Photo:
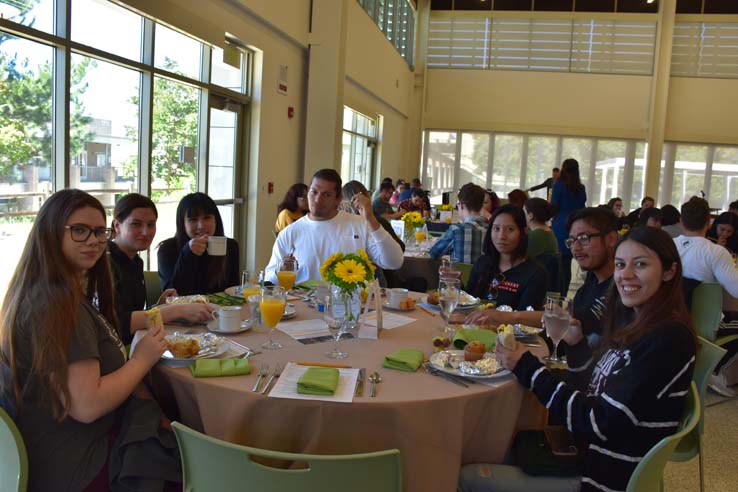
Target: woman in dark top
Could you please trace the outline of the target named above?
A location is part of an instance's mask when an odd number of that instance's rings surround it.
[[[579,442],[583,464],[581,492],[612,490],[624,491],[636,466],[649,449],[666,436],[677,431],[684,409],[684,401],[690,387],[696,352],[696,338],[682,294],[682,272],[679,254],[667,233],[653,227],[641,227],[633,230],[616,248],[614,281],[615,287],[610,289],[604,321],[603,343],[596,353],[592,352],[578,325],[571,324],[565,336],[570,374],[566,383],[550,372],[521,344],[511,351],[497,343],[496,354],[501,364],[512,371],[523,386],[532,390],[540,401],[548,407],[550,422],[566,426]],[[495,473],[480,474],[479,465],[470,465],[461,470],[460,491],[467,492],[505,490],[505,485],[495,481]]]
[[[143,260],[139,257],[138,252],[148,250],[156,234],[157,210],[150,198],[136,193],[131,193],[118,200],[113,213],[112,230],[112,239],[108,241],[108,249],[113,273],[115,293],[115,306],[121,338],[124,344],[130,344],[134,331],[145,328],[145,324],[143,311],[146,299],[146,287],[144,281]],[[212,310],[208,305],[201,303],[163,305],[167,296],[177,295],[176,289],[167,289],[161,295],[158,301],[160,311],[164,322],[181,319],[197,323],[202,323],[212,319]]]
[[[572,257],[570,251],[565,246],[564,242],[568,235],[566,224],[568,216],[574,211],[585,207],[586,201],[586,190],[580,179],[578,161],[570,158],[563,162],[558,180],[554,183],[551,201],[555,213],[552,225],[553,232],[556,237],[561,255],[561,270],[560,275],[561,287],[560,292],[563,297],[567,296],[571,279],[571,267]]]
[[[207,195],[199,192],[187,195],[180,201],[176,214],[176,232],[174,237],[163,241],[159,246],[158,255],[159,275],[163,289],[175,288],[179,295],[205,294],[223,291],[228,287],[238,285],[240,280],[238,243],[233,239],[227,238],[226,256],[210,256],[207,251],[209,236],[224,236],[224,226],[215,202]]]
[[[508,204],[497,209],[494,214],[483,243],[483,254],[474,262],[467,287],[469,293],[497,306],[507,305],[516,310],[524,310],[530,305],[536,310],[541,309],[546,290],[546,272],[539,264],[527,256],[527,231],[525,214],[521,208]]]
[[[79,491],[85,489],[102,470],[108,456],[109,434],[113,427],[117,409],[132,395],[151,398],[141,380],[159,360],[166,347],[163,331],[149,333],[141,339],[129,362],[118,334],[110,269],[105,249],[110,230],[106,228],[105,211],[99,201],[81,190],[67,189],[55,193],[41,207],[9,286],[2,308],[0,331],[0,361],[3,377],[0,381],[0,398],[13,413],[27,448],[29,461],[29,491]]]
[[[706,236],[707,238],[728,249],[734,255],[738,253],[738,216],[732,212],[723,212],[714,221]]]

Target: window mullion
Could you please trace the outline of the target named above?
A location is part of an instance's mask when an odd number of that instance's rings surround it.
[[[154,76],[151,71],[142,71],[139,93],[139,169],[138,175],[139,179],[139,191],[146,196],[151,196],[152,192],[153,170],[151,157],[153,133],[153,98]],[[144,17],[142,25],[142,49],[141,58],[144,64],[150,67],[153,66],[155,33],[154,22],[150,19]]]
[[[53,187],[55,191],[69,187],[70,183],[70,172],[67,163],[69,159],[70,140],[69,136],[70,122],[70,75],[71,55],[69,49],[69,43],[71,20],[71,0],[56,1],[55,8],[55,17],[56,21],[55,34],[59,37],[64,38],[65,42],[63,47],[57,45],[54,49],[52,101],[53,137],[52,165],[53,169]]]

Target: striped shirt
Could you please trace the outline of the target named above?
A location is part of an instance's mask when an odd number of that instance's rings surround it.
[[[549,410],[551,422],[565,426],[586,444],[581,491],[625,491],[634,469],[649,449],[664,437],[674,433],[679,425],[694,366],[696,349],[694,338],[687,327],[673,321],[664,321],[628,347],[606,350],[595,364],[590,349],[584,342],[569,348],[567,353],[571,375],[569,384],[561,382],[528,352],[520,360],[514,370],[519,381],[533,391],[537,397]],[[576,385],[577,381],[589,381],[584,385]]]
[[[483,217],[477,216],[467,218],[463,223],[451,225],[443,237],[434,244],[429,253],[432,258],[439,258],[444,255],[451,255],[451,261],[472,264],[482,253],[482,243],[487,229],[487,225]]]

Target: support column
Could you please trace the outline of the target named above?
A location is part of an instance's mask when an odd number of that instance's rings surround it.
[[[676,0],[660,0],[659,15],[657,34],[654,73],[652,78],[648,142],[648,150],[646,164],[644,171],[645,191],[646,196],[658,196],[658,189],[661,169],[660,165],[664,141],[669,89],[674,23],[675,25]]]
[[[308,183],[315,172],[323,168],[333,168],[340,172],[343,107],[343,98],[345,75],[345,64],[348,0],[313,0],[311,24],[309,39],[309,58],[306,119],[304,182]]]

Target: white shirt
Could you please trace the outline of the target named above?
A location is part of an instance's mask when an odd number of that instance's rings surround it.
[[[703,282],[718,282],[732,297],[738,297],[738,271],[727,249],[703,237],[680,235],[673,239],[681,258],[683,270],[683,276]]]
[[[337,216],[329,220],[321,221],[312,220],[307,215],[293,223],[279,233],[273,247],[271,258],[265,272],[266,280],[277,283],[276,272],[283,257],[292,253],[298,261],[299,267],[297,274],[296,283],[308,280],[321,280],[320,266],[330,255],[337,252],[352,253],[364,248],[373,263],[384,269],[395,270],[401,267],[404,259],[401,247],[384,228],[380,227],[375,231],[371,231],[369,224],[363,217],[339,211]]]

